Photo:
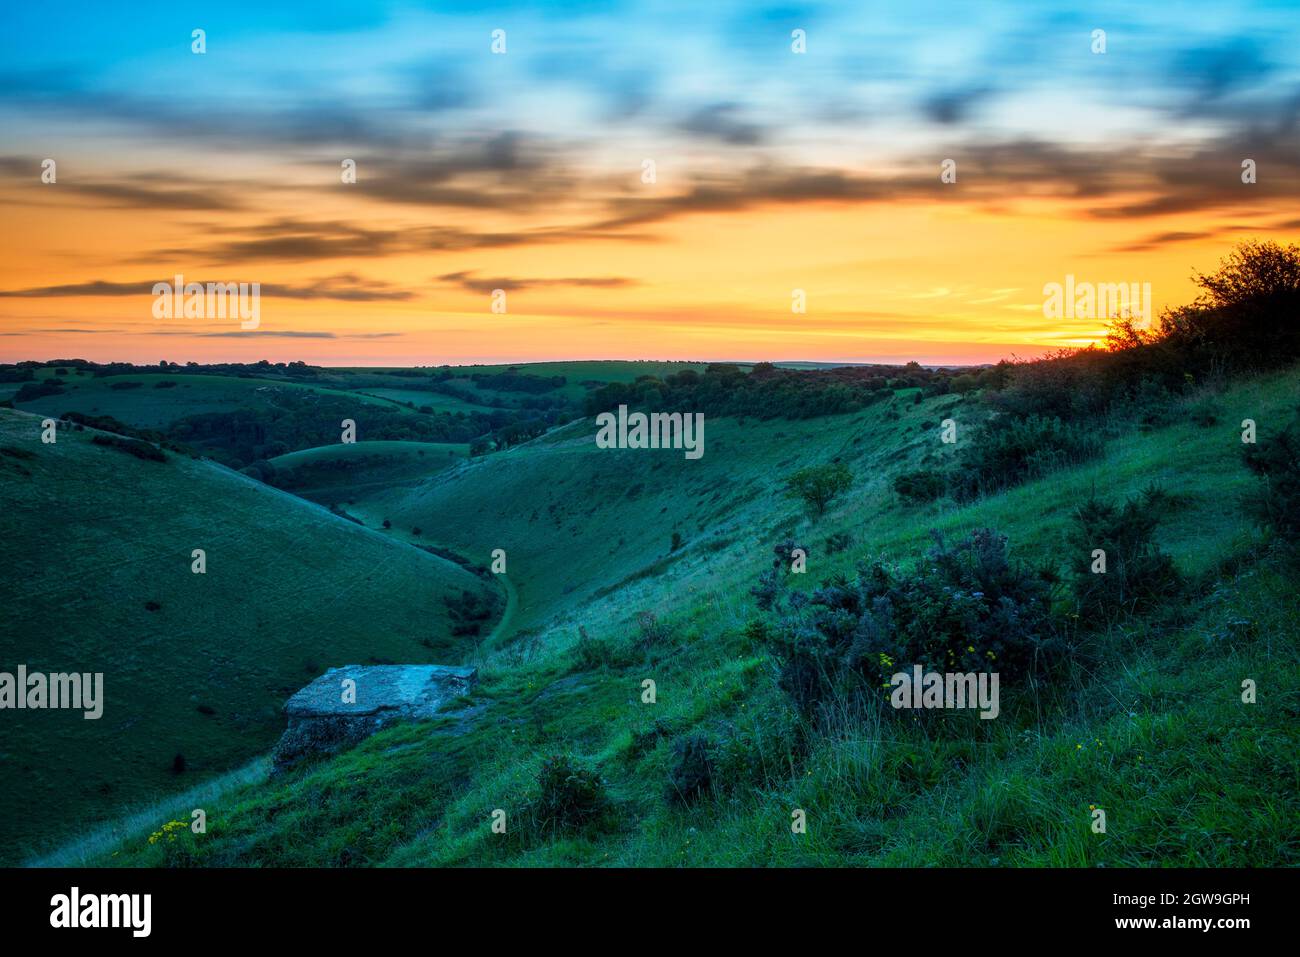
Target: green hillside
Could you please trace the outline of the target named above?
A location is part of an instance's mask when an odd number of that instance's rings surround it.
[[[447,603],[465,592],[498,596],[500,591],[455,563],[385,538],[300,499],[211,463],[168,452],[161,463],[92,440],[103,434],[63,424],[54,445],[40,442],[40,416],[0,409],[0,529],[4,574],[0,581],[0,670],[104,672],[106,703],[102,719],[91,721],[68,711],[5,711],[0,755],[6,785],[0,793],[0,861],[8,862],[158,795],[177,792],[264,752],[284,729],[283,700],[327,668],[356,662],[455,662],[472,652],[475,637],[452,637],[452,610]],[[192,573],[193,549],[206,551],[206,574]]]
[[[1107,428],[1102,456],[970,503],[905,504],[891,489],[894,476],[919,466],[937,468],[961,449],[939,443],[939,421],[953,417],[962,437],[986,413],[977,401],[950,396],[877,404],[860,413],[796,422],[709,419],[703,459],[687,462],[679,451],[597,450],[589,421],[382,494],[365,508],[392,518],[395,538],[417,523],[432,540],[485,564],[494,548],[505,548],[519,607],[486,651],[482,683],[462,710],[430,724],[393,728],[343,754],[271,783],[234,783],[211,803],[209,834],[159,846],[133,834],[99,862],[236,864],[945,865],[1274,865],[1300,862],[1300,790],[1295,753],[1300,702],[1300,617],[1292,580],[1262,549],[1263,535],[1240,501],[1258,482],[1242,465],[1239,422],[1250,417],[1266,432],[1292,420],[1300,379],[1294,369],[1164,407],[1155,423],[1116,419]],[[1156,540],[1188,581],[1184,597],[1163,613],[1088,632],[1060,688],[1007,692],[1003,720],[927,722],[870,711],[812,727],[781,688],[766,616],[750,591],[780,542],[796,541],[808,551],[808,574],[790,586],[804,594],[877,558],[901,567],[923,555],[936,528],[951,541],[985,525],[1007,535],[1013,558],[1066,572],[1069,533],[1076,508],[1094,492],[1114,502],[1154,484],[1165,492]],[[815,519],[782,489],[791,471],[837,458],[853,471],[852,488]],[[675,799],[704,769],[705,788],[694,802]],[[1089,831],[1094,806],[1110,815],[1106,834]],[[1242,704],[1245,678],[1259,681],[1258,703]],[[807,814],[807,834],[791,834],[794,810]],[[490,828],[495,808],[511,822],[504,835]],[[657,702],[643,703],[644,680],[656,682]],[[1217,415],[1191,414],[1209,401]]]

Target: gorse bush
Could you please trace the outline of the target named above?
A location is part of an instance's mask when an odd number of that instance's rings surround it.
[[[1100,455],[1103,445],[1097,433],[1076,423],[1065,423],[1060,418],[1037,415],[1014,416],[998,415],[977,427],[972,436],[961,447],[958,465],[950,480],[955,497],[964,501],[1007,488],[1057,469],[1080,463]]]
[[[933,501],[944,494],[948,482],[943,474],[934,470],[922,469],[899,474],[893,481],[893,490],[906,501],[922,503]]]
[[[676,740],[673,744],[674,765],[670,768],[668,794],[669,800],[682,804],[690,803],[712,789],[715,775],[714,746],[705,735],[697,734]]]
[[[582,766],[568,755],[554,755],[544,760],[537,777],[537,792],[529,804],[528,815],[535,829],[543,835],[579,829],[597,823],[610,808],[605,783],[598,773]]]
[[[1077,508],[1067,542],[1073,573],[1073,592],[1079,615],[1088,626],[1100,626],[1119,617],[1148,611],[1177,594],[1181,579],[1171,559],[1153,540],[1155,531],[1173,500],[1157,487],[1149,488],[1118,506],[1100,501],[1094,496]],[[1096,554],[1097,550],[1104,552],[1104,571],[1095,571],[1103,557]]]
[[[576,663],[580,670],[594,670],[615,667],[621,663],[621,657],[615,644],[610,638],[594,638],[590,636],[585,626],[579,626],[578,638],[573,647],[573,652]]]
[[[785,575],[790,574],[794,553],[801,550],[806,556],[807,550],[794,541],[785,541],[773,548],[774,557],[770,569],[760,575],[758,583],[749,591],[756,598],[759,608],[765,611],[770,610],[780,593]]]
[[[794,592],[778,605],[779,625],[765,634],[779,667],[778,682],[804,716],[819,721],[829,706],[861,706],[873,697],[879,698],[892,675],[918,664],[931,671],[1000,671],[1004,683],[1024,683],[1045,675],[1064,653],[1051,616],[1051,587],[1048,576],[1013,563],[1008,556],[1005,536],[980,528],[950,547],[936,531],[934,547],[909,570],[897,570],[878,563],[860,569],[854,579],[832,578],[808,596]]]

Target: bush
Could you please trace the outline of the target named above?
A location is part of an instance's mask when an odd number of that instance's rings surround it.
[[[555,755],[544,760],[537,778],[537,793],[529,806],[529,815],[535,828],[542,833],[549,834],[583,828],[597,821],[610,808],[605,783],[597,773],[581,766],[571,756]]]
[[[1245,446],[1243,451],[1246,467],[1262,480],[1262,486],[1247,498],[1247,502],[1256,516],[1271,529],[1278,545],[1295,557],[1300,557],[1300,416],[1283,430],[1252,445]]]
[[[896,493],[909,502],[922,503],[933,501],[943,494],[947,485],[945,475],[935,471],[923,469],[900,474],[894,478],[893,487]]]
[[[162,462],[166,460],[166,456],[160,449],[148,442],[111,435],[95,435],[92,440],[94,444],[119,450],[125,452],[143,460]]]
[[[594,670],[615,666],[618,662],[617,650],[609,638],[591,638],[584,625],[578,627],[579,636],[573,647],[574,657],[580,670]]]
[[[1060,468],[1079,463],[1099,455],[1103,449],[1100,437],[1079,423],[1064,424],[1060,418],[1031,414],[1022,416],[998,415],[979,426],[961,450],[958,469],[953,476],[954,494],[960,500],[965,501],[1010,487]]]
[[[64,394],[63,382],[52,379],[41,383],[29,382],[23,385],[12,397],[14,403],[29,401],[49,396]]]
[[[841,576],[824,583],[808,599],[795,592],[781,605],[779,625],[765,635],[779,664],[778,682],[803,716],[820,721],[829,705],[841,704],[859,707],[879,696],[892,675],[917,664],[934,671],[999,671],[1004,684],[1026,683],[1046,675],[1062,656],[1063,648],[1050,613],[1050,576],[1013,564],[1007,554],[1005,537],[981,528],[950,548],[936,531],[934,547],[909,570],[894,570],[879,563],[860,568],[854,581]]]
[[[669,773],[669,799],[680,804],[689,804],[713,788],[715,772],[712,743],[703,735],[693,735],[673,742],[674,764]]]
[[[671,636],[667,627],[659,621],[653,612],[644,610],[637,613],[636,618],[638,633],[635,643],[636,650],[644,652],[667,642]]]
[[[796,548],[807,554],[807,550],[793,541],[786,541],[773,548],[774,558],[770,569],[761,575],[757,584],[749,592],[756,598],[759,609],[766,611],[771,610],[780,593],[786,575],[791,572],[792,556]]]
[[[1151,609],[1176,595],[1181,581],[1170,556],[1160,550],[1153,540],[1154,533],[1172,500],[1159,489],[1152,487],[1118,507],[1092,497],[1077,509],[1068,542],[1074,573],[1072,588],[1080,617],[1094,626],[1111,621],[1120,616],[1137,614]],[[1095,549],[1105,552],[1105,573],[1093,571]]]
[[[1206,428],[1211,427],[1219,423],[1221,410],[1218,404],[1212,399],[1204,398],[1191,405],[1188,409],[1190,420],[1199,427]]]
[[[847,532],[837,532],[826,537],[824,541],[825,547],[828,555],[832,555],[837,554],[847,549],[853,542],[853,536]]]
[[[786,481],[786,491],[789,496],[802,499],[808,507],[818,515],[823,514],[830,503],[840,494],[851,487],[853,477],[849,468],[844,463],[829,463],[821,465],[807,467],[792,474]]]

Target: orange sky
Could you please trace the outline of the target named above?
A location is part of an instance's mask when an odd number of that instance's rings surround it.
[[[724,214],[699,212],[654,225],[636,240],[585,239],[520,247],[328,258],[246,266],[153,256],[159,248],[182,248],[211,237],[193,214],[88,208],[74,203],[13,206],[6,213],[0,287],[21,290],[89,281],[153,283],[173,276],[294,285],[344,273],[391,285],[411,298],[391,301],[305,300],[262,295],[260,329],[243,336],[199,337],[185,333],[235,333],[236,321],[154,320],[150,294],[0,298],[0,357],[7,361],[40,357],[185,361],[258,360],[387,365],[586,358],[761,359],[863,361],[981,362],[1095,341],[1105,326],[1097,319],[1048,320],[1043,317],[1043,285],[1073,273],[1079,282],[1150,282],[1156,309],[1192,298],[1191,268],[1211,268],[1239,234],[1235,232],[1140,252],[1113,252],[1138,238],[1129,222],[1080,217],[1076,203],[1031,200],[999,211],[942,198],[932,200],[868,205],[821,203],[793,208],[778,204]],[[491,312],[491,291],[436,278],[462,272],[490,283],[504,277],[523,286],[506,290],[506,314]],[[359,215],[341,184],[334,204],[313,203],[312,219],[334,221]],[[1143,222],[1143,232],[1205,231],[1205,216]],[[419,227],[419,218],[390,214],[367,225]],[[206,214],[215,226],[239,224],[243,213]],[[616,279],[618,285],[545,284],[536,281]],[[791,312],[794,289],[805,290],[807,313]],[[327,334],[335,338],[284,336],[285,332]]]

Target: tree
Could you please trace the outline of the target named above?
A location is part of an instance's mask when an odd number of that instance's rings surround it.
[[[1300,247],[1272,242],[1248,241],[1235,248],[1212,275],[1198,274],[1194,280],[1203,292],[1193,304],[1167,311],[1161,318],[1159,338],[1195,360],[1224,362],[1233,369],[1266,368],[1288,363],[1300,357],[1300,322],[1295,318],[1300,310]]]
[[[838,462],[808,467],[799,470],[788,477],[786,491],[788,496],[802,499],[817,515],[824,514],[827,507],[834,498],[851,487],[853,478],[851,470],[843,463]]]

